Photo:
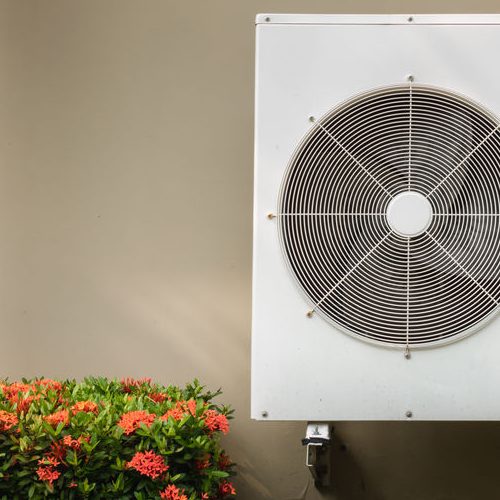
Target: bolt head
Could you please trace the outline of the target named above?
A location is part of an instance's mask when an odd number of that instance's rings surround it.
[[[264,410],[264,411],[261,412],[261,416],[265,418],[268,417],[268,412]]]
[[[311,310],[307,312],[306,315],[309,319],[310,318],[313,316],[314,311]]]
[[[411,16],[407,18],[408,22],[413,22],[414,20],[413,16]]]
[[[407,79],[409,82],[413,82],[414,81],[414,77],[413,75],[409,75],[408,74]]]
[[[412,411],[406,411],[406,413],[405,414],[407,418],[411,418],[413,415]]]
[[[314,116],[310,116],[309,119],[310,122],[312,123],[316,121],[315,117]]]
[[[270,17],[266,17],[265,20],[266,22],[270,22],[271,18],[270,20]]]

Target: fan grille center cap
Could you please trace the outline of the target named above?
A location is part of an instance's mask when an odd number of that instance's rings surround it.
[[[406,191],[395,196],[388,205],[386,215],[389,227],[401,236],[408,237],[416,236],[424,232],[429,226],[432,220],[433,213],[431,205],[427,198],[418,192]]]

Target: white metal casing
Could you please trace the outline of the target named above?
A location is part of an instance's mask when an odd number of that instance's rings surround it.
[[[398,15],[368,16],[264,14],[257,17],[255,172],[252,364],[252,418],[273,420],[462,420],[496,420],[500,418],[500,364],[496,358],[500,345],[500,324],[498,318],[489,322],[478,332],[454,343],[414,351],[410,360],[405,359],[401,351],[368,343],[341,332],[320,317],[307,318],[305,313],[310,307],[288,270],[281,251],[275,220],[266,216],[276,210],[280,186],[287,165],[296,147],[311,127],[310,116],[320,117],[337,105],[356,94],[374,88],[402,83],[411,73],[415,81],[460,92],[500,116],[500,69],[495,56],[500,43],[500,15]]]

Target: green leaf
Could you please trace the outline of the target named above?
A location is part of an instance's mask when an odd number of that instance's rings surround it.
[[[225,472],[226,471],[215,470],[214,471],[210,471],[208,475],[218,478],[224,478],[229,477],[229,473]]]

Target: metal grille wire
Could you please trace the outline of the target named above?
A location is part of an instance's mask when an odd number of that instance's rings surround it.
[[[282,182],[278,204],[278,227],[283,253],[294,276],[317,312],[341,329],[364,339],[391,345],[422,346],[455,340],[475,330],[495,312],[500,300],[500,123],[491,113],[467,98],[443,89],[412,83],[378,89],[353,98],[315,121],[291,159]],[[401,236],[391,229],[386,218],[387,205],[397,194],[410,190],[424,195],[431,204],[434,216],[426,231],[414,237]]]

